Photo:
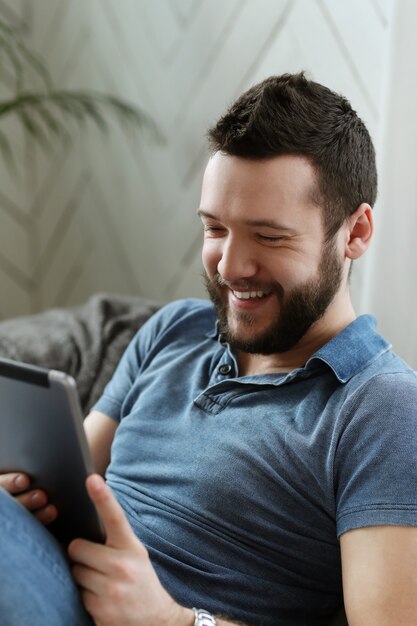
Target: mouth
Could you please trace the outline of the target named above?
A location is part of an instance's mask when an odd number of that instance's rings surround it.
[[[270,295],[271,291],[239,291],[231,290],[233,294],[237,299],[242,300],[261,299]]]

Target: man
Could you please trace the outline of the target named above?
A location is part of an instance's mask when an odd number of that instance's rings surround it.
[[[372,207],[377,192],[374,150],[367,129],[345,99],[300,74],[271,77],[243,94],[209,133],[212,152],[204,177],[199,213],[204,229],[203,261],[207,288],[212,302],[189,300],[169,304],[151,318],[128,348],[114,376],[85,425],[98,470],[107,480],[92,475],[86,485],[106,527],[107,541],[104,547],[76,539],[67,549],[86,610],[100,626],[141,625],[243,624],[296,626],[325,624],[344,603],[350,626],[417,625],[417,445],[416,430],[417,382],[413,371],[392,352],[368,315],[357,319],[348,293],[351,263],[367,250],[373,231]],[[25,514],[25,533],[32,538],[35,525],[40,556],[22,561],[42,573],[42,583],[33,585],[9,563],[6,580],[18,581],[25,611],[37,616],[49,588],[55,589],[49,610],[78,616],[50,623],[89,623],[79,606],[70,578],[41,526]],[[2,476],[3,485],[45,524],[57,514],[43,493],[31,491],[27,477]],[[6,519],[23,525],[21,509],[11,497],[2,497]],[[0,591],[0,608],[17,587],[10,582],[7,593]],[[9,538],[0,547],[12,557],[17,549]],[[63,583],[46,578],[49,562]],[[20,596],[15,592],[7,610],[10,615]]]

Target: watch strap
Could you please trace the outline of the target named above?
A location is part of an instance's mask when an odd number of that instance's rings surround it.
[[[194,613],[195,617],[194,626],[216,626],[217,622],[215,617],[204,609],[199,609],[193,608]]]

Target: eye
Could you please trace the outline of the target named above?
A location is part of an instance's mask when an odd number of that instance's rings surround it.
[[[262,241],[270,243],[277,243],[283,240],[285,238],[282,236],[271,236],[260,234],[258,234],[258,238]]]
[[[223,228],[219,226],[215,226],[207,224],[204,224],[203,226],[205,234],[213,237],[218,236],[224,233],[224,228]]]

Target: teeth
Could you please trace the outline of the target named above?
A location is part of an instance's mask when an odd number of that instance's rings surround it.
[[[237,291],[233,291],[233,293],[237,298],[245,300],[247,299],[254,298],[261,298],[268,294],[270,292],[261,291],[241,292]]]

